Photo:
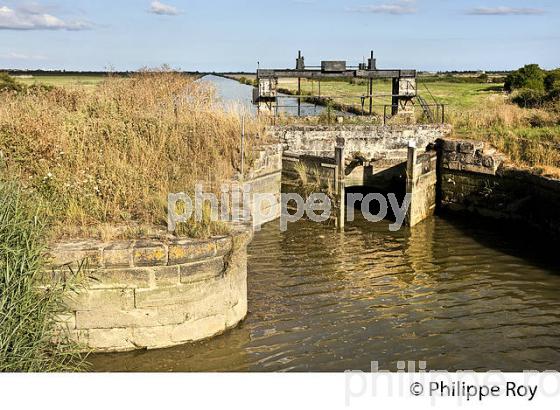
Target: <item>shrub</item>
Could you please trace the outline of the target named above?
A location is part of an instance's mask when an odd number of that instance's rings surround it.
[[[78,353],[75,345],[66,340],[56,323],[57,315],[65,311],[63,300],[63,287],[53,283],[47,290],[39,288],[44,262],[45,226],[35,199],[27,196],[14,182],[0,182],[0,193],[2,200],[0,204],[0,371],[20,372],[25,371],[33,372],[79,370],[82,365],[82,359]]]
[[[529,88],[526,88],[519,90],[512,100],[515,103],[524,108],[533,108],[542,106],[546,100],[546,93],[542,90],[536,90]]]
[[[544,91],[544,84],[545,72],[536,64],[529,64],[509,74],[506,78],[504,86],[504,89],[509,92],[520,89],[527,89],[537,91]]]
[[[0,92],[11,91],[19,92],[23,90],[25,88],[22,84],[18,83],[15,79],[6,73],[4,72],[0,72]]]
[[[560,90],[560,69],[556,69],[547,73],[545,77],[544,82],[545,89],[547,92],[551,92],[555,91]]]

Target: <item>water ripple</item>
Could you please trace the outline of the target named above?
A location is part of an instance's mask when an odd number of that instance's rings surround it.
[[[157,351],[93,356],[92,362],[97,370],[145,371],[318,371],[369,370],[371,361],[379,361],[381,368],[395,370],[398,360],[424,360],[430,369],[468,369],[479,370],[500,369],[510,371],[560,369],[560,267],[558,261],[545,259],[546,250],[529,249],[525,243],[495,227],[476,226],[469,221],[444,219],[437,217],[409,230],[390,234],[386,223],[369,224],[362,220],[351,224],[343,234],[330,227],[306,222],[293,223],[287,232],[280,233],[276,222],[267,225],[257,234],[249,250],[249,315],[241,326],[213,340]]]

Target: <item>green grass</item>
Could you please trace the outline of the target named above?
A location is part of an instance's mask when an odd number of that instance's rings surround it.
[[[424,83],[419,77],[418,86],[418,92],[430,104],[434,104],[433,96],[438,103],[449,105],[449,110],[460,110],[473,108],[492,98],[503,98],[501,91],[501,84],[474,83],[463,83],[447,82],[443,79],[439,81],[432,81]],[[321,86],[321,96],[335,97],[334,101],[361,108],[361,101],[360,97],[368,95],[367,82],[351,83],[347,81],[322,81]],[[383,105],[391,105],[391,82],[378,80],[373,84],[373,94],[378,96],[374,97],[375,113],[383,114]],[[317,95],[319,91],[319,83],[302,79],[302,93]],[[278,86],[293,92],[297,91],[297,79],[281,79]],[[365,100],[365,109],[369,104],[369,100]]]
[[[67,88],[76,87],[93,88],[107,77],[103,75],[35,75],[33,76],[15,76],[16,80],[26,85],[32,85],[37,84]]]

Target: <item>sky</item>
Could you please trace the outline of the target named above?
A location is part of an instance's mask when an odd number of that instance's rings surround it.
[[[90,0],[0,0],[0,69],[130,70],[166,65],[186,71],[254,71],[259,61],[261,68],[294,68],[298,49],[302,51],[307,65],[319,65],[321,60],[345,60],[356,65],[373,50],[379,68],[399,68],[431,71],[460,70],[509,70],[534,62],[547,69],[560,67],[560,1],[554,0],[302,0]]]

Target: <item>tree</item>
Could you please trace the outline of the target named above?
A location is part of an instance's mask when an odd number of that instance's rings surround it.
[[[548,72],[545,77],[544,82],[545,89],[547,92],[551,92],[555,90],[559,90],[560,88],[560,68],[556,69]]]
[[[511,73],[506,78],[504,88],[505,90],[510,92],[519,89],[527,89],[541,92],[545,90],[544,82],[545,76],[545,72],[536,64],[530,64]]]

